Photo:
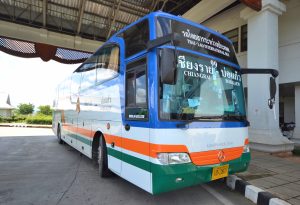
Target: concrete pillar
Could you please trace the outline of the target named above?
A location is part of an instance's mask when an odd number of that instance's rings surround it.
[[[300,145],[300,86],[298,85],[299,86],[295,86],[295,121],[296,125],[293,136],[292,141],[296,143],[298,145]]]
[[[250,122],[249,136],[251,149],[254,149],[267,152],[284,152],[293,150],[295,144],[284,137],[283,137],[279,128],[279,100],[278,95],[279,89],[277,86],[276,102],[275,106],[272,110],[268,108],[267,102],[269,97],[269,81],[270,75],[260,75],[248,74],[248,118]],[[246,8],[241,11],[241,17],[248,21],[248,52],[247,59],[249,68],[273,68],[278,69],[279,64],[278,59],[278,16],[282,14],[285,10],[285,5],[278,0],[262,0],[262,10],[257,12],[249,8]]]

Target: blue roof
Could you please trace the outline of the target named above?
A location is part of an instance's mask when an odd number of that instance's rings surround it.
[[[156,12],[152,12],[136,21],[128,25],[117,32],[110,38],[112,38],[123,32],[132,26],[144,20],[145,19],[151,19],[151,17],[157,17],[159,16],[168,18],[173,19],[180,22],[191,25],[198,28],[202,29],[210,33],[214,34],[232,44],[232,42],[225,36],[216,31],[204,26],[200,24],[184,18],[180,16],[176,16],[165,12],[159,11],[154,11]]]

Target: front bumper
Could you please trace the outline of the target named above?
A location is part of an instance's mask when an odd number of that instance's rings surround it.
[[[249,163],[251,158],[250,153],[243,153],[241,157],[230,161],[218,164],[203,166],[197,166],[192,163],[183,164],[175,165],[159,165],[153,164],[151,165],[152,177],[152,186],[153,194],[156,194],[195,185],[211,181],[212,171],[213,167],[221,166],[222,165],[229,164],[229,174],[233,174],[238,172],[242,172],[247,170]],[[175,180],[179,178],[183,180]]]

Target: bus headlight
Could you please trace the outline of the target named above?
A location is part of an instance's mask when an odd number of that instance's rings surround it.
[[[186,153],[158,153],[157,155],[160,162],[165,165],[172,164],[180,164],[187,163],[191,162],[191,160],[188,154]]]
[[[251,152],[250,151],[250,149],[249,144],[245,144],[243,149],[243,153]]]

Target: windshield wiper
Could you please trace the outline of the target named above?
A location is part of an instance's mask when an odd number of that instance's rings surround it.
[[[228,120],[241,121],[246,121],[247,120],[246,117],[247,116],[235,115],[224,114],[223,117],[224,120]]]
[[[246,117],[245,116],[241,116],[235,115],[223,114],[225,115],[208,116],[204,116],[194,117],[194,119],[200,120],[204,119],[211,120],[221,120],[232,121],[230,120],[237,121],[246,121]]]
[[[201,116],[195,117],[192,119],[203,120],[201,119],[214,120],[222,120],[223,119],[223,115],[218,115],[220,116]]]

